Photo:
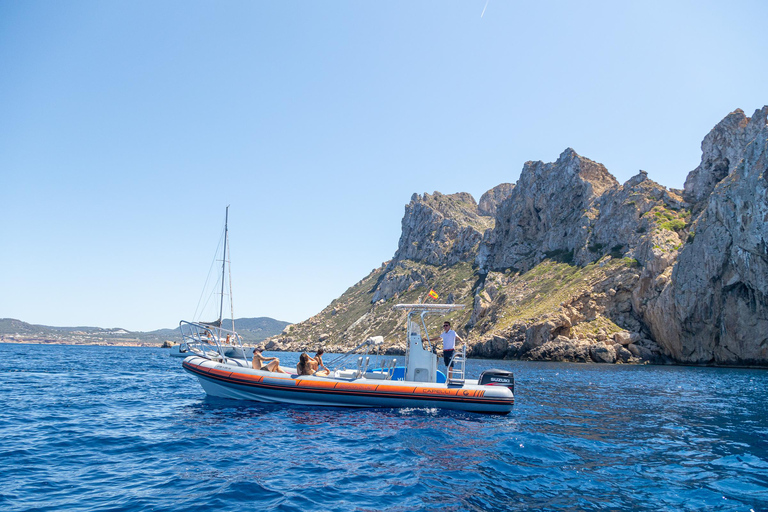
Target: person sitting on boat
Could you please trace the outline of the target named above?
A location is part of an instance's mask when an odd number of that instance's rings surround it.
[[[265,371],[281,373],[289,373],[282,370],[279,365],[279,359],[276,357],[266,357],[262,355],[262,348],[256,347],[253,352],[252,367],[255,369]]]
[[[305,352],[300,355],[299,363],[297,365],[297,371],[298,375],[313,375],[315,371],[311,363],[314,360]]]
[[[324,349],[319,347],[314,358],[310,358],[310,365],[312,366],[313,372],[318,372],[321,367],[324,371],[326,375],[330,375],[330,370],[323,364],[322,357],[324,353]]]
[[[443,345],[443,352],[444,362],[448,371],[448,379],[451,379],[452,375],[452,368],[453,364],[452,360],[455,350],[455,344],[457,340],[463,343],[464,340],[452,329],[449,321],[445,321],[443,325],[444,332],[438,337],[442,339]],[[428,338],[428,341],[436,341],[438,338]]]

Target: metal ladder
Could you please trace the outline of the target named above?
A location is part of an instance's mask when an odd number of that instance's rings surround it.
[[[455,352],[451,360],[452,368],[449,373],[451,377],[447,379],[447,384],[459,384],[463,385],[465,381],[466,346],[467,345],[462,345],[461,352]]]

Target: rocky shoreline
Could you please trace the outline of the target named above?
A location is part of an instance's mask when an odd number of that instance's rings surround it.
[[[11,344],[26,344],[49,345],[91,346],[114,346],[137,347],[161,347],[161,344],[137,341],[130,341],[126,340],[116,341],[77,341],[62,339],[58,339],[54,340],[50,339],[10,337],[0,337],[0,343]]]
[[[666,365],[729,368],[758,369],[768,369],[768,365],[731,365],[679,363],[651,348],[644,347],[642,339],[639,343],[612,343],[608,340],[602,343],[595,343],[585,340],[573,340],[561,336],[553,340],[547,342],[529,356],[517,356],[520,349],[515,342],[510,348],[506,338],[496,337],[488,340],[484,343],[472,346],[468,351],[468,358],[476,360],[517,360],[547,362],[587,363],[606,363],[639,365]],[[76,346],[111,346],[143,348],[170,348],[178,343],[159,344],[142,342],[78,342],[58,340],[0,338],[0,344],[26,344]],[[284,350],[272,345],[264,350],[271,352],[313,352],[316,348],[304,346]],[[406,348],[392,345],[382,351],[383,355],[403,356]],[[348,347],[328,345],[326,349],[328,353],[344,353]],[[611,352],[612,346],[615,356]]]

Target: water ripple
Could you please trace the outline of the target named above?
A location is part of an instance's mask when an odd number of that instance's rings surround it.
[[[160,510],[168,511],[319,510],[359,511],[600,510],[768,510],[768,406],[763,399],[768,389],[768,373],[754,370],[477,361],[467,363],[470,377],[491,366],[513,370],[517,378],[517,405],[509,416],[489,416],[432,409],[348,409],[254,404],[206,397],[197,383],[162,349],[9,345],[0,345],[0,461],[0,510],[14,512],[38,510],[109,511]],[[298,354],[279,354],[286,365],[295,364]]]

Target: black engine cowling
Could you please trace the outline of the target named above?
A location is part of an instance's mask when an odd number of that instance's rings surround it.
[[[479,385],[499,385],[508,387],[514,394],[514,376],[512,372],[498,369],[490,369],[482,372],[478,381]]]

